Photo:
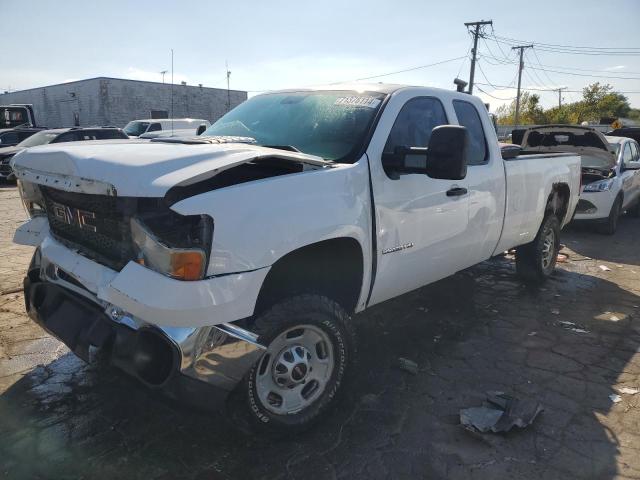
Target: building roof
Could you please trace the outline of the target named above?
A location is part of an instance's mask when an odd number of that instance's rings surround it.
[[[8,94],[19,93],[51,87],[66,85],[71,85],[79,83],[100,80],[106,80],[122,82],[130,82],[143,83],[155,85],[165,85],[170,88],[171,83],[156,82],[139,80],[100,76],[102,77],[93,77],[85,79],[48,85],[21,90],[17,90],[6,93]],[[176,87],[181,88],[194,88],[212,90],[225,91],[227,90],[223,88],[209,87],[194,85],[172,84]],[[245,91],[230,89],[231,92],[247,93]],[[4,92],[0,93],[0,97],[5,94]]]

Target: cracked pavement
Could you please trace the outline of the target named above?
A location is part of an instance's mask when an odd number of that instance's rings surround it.
[[[618,233],[610,238],[580,228],[562,233],[568,259],[542,288],[526,288],[515,277],[512,257],[499,257],[444,280],[375,307],[355,318],[360,340],[360,356],[353,380],[338,408],[307,433],[291,438],[256,438],[241,432],[224,413],[206,412],[175,403],[142,386],[113,368],[86,365],[26,317],[19,288],[32,249],[11,245],[13,230],[24,219],[16,189],[0,187],[0,286],[4,294],[0,296],[0,478],[17,479],[87,478],[196,479],[267,478],[271,479],[404,478],[496,479],[640,478],[640,395],[620,393],[619,388],[640,386],[640,219],[622,217]],[[500,390],[521,398],[538,399],[545,409],[530,427],[505,434],[477,434],[459,426],[459,409],[480,405],[489,390]],[[399,356],[417,362],[419,372],[414,376],[396,367]],[[619,393],[621,401],[615,404],[608,396]]]

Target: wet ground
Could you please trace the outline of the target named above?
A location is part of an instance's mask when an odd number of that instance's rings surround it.
[[[356,318],[360,342],[360,360],[354,381],[341,405],[312,431],[294,438],[264,439],[249,436],[232,427],[224,414],[197,411],[166,400],[113,369],[86,366],[25,317],[20,293],[0,295],[0,478],[16,479],[85,478],[195,479],[270,478],[279,479],[387,478],[472,479],[521,478],[529,479],[640,478],[640,395],[619,393],[621,387],[640,387],[640,219],[622,218],[618,234],[610,238],[579,229],[563,233],[569,259],[543,288],[527,289],[516,280],[511,258],[496,259],[374,308]],[[516,396],[540,400],[545,410],[529,428],[504,434],[474,434],[459,426],[459,409],[481,404],[489,390],[500,390]],[[0,285],[3,292],[15,290],[28,263],[28,249],[18,248],[6,254],[13,228],[22,217],[15,188],[0,188]],[[399,356],[418,362],[418,372],[415,376],[396,367]],[[621,395],[618,404],[609,399],[612,394]]]

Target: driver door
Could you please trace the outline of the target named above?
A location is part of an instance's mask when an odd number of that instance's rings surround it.
[[[395,172],[392,165],[387,163],[385,153],[393,152],[396,147],[427,147],[434,127],[449,123],[445,109],[441,101],[432,97],[415,97],[406,101],[397,115],[383,148],[376,148],[374,141],[370,146],[369,155],[372,166],[373,186],[376,209],[377,271],[369,305],[375,304],[445,277],[463,268],[466,258],[463,239],[468,225],[468,197],[466,191],[466,180],[443,180],[430,178],[424,174],[402,173]]]

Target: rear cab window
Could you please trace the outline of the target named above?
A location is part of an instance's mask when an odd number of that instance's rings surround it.
[[[469,102],[461,100],[454,100],[453,105],[458,121],[459,125],[466,127],[468,132],[469,144],[469,157],[468,166],[487,164],[489,158],[488,151],[488,147],[485,134],[480,115],[475,106]]]

